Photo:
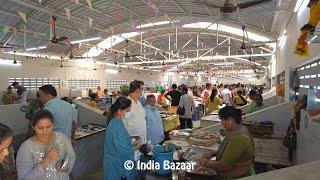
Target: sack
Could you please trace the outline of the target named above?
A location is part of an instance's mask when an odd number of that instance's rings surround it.
[[[177,110],[177,114],[181,116],[185,114],[185,108],[183,107],[178,106]]]
[[[293,151],[296,149],[297,143],[297,134],[296,134],[293,121],[291,120],[290,124],[288,128],[285,136],[283,141],[283,145],[288,148],[289,152],[289,157],[292,162],[293,155]]]

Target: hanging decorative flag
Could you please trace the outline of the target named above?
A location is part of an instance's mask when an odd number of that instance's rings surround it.
[[[79,51],[80,51],[82,44],[80,43],[76,45],[76,49]]]
[[[8,26],[4,26],[4,31],[5,33],[9,31],[10,27]]]
[[[112,34],[114,34],[114,30],[112,26],[110,25],[109,29],[107,30]]]
[[[66,45],[70,45],[71,44],[70,40],[66,39],[68,40],[63,41],[63,44]]]
[[[18,11],[18,13],[21,18],[26,25],[27,22],[27,18],[25,13]]]
[[[152,0],[147,0],[147,5],[150,6],[152,5]]]
[[[155,4],[151,4],[151,8],[155,10],[156,9],[156,5]]]
[[[138,23],[134,20],[131,20],[131,31],[135,31],[137,24]]]
[[[121,17],[121,14],[118,10],[114,15],[114,17],[116,21],[120,21]]]
[[[90,10],[92,11],[93,9],[92,5],[91,0],[86,0],[86,2]]]
[[[84,36],[84,30],[83,29],[79,29],[80,34],[83,36]]]
[[[90,28],[92,26],[93,18],[89,17],[89,22]]]
[[[5,31],[4,32],[5,27],[6,26],[0,25],[0,35],[2,35]]]
[[[39,0],[39,4],[41,5],[42,0]]]
[[[71,0],[71,1],[76,3],[77,6],[79,2],[79,1],[80,0]]]
[[[64,8],[66,15],[68,19],[69,21],[70,19],[71,10],[68,8]]]
[[[157,16],[160,11],[160,6],[157,6],[155,10],[156,14]]]

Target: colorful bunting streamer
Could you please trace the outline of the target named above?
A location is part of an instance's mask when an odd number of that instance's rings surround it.
[[[152,5],[152,0],[147,0],[147,5],[150,6]]]
[[[77,6],[79,4],[79,0],[70,0],[75,3],[76,3]]]
[[[94,19],[90,17],[88,18],[90,27],[92,26],[92,23]]]
[[[138,23],[134,20],[131,20],[131,31],[135,31],[137,24]]]
[[[108,32],[111,32],[109,33],[114,34],[114,29],[110,24],[109,30],[108,28]]]
[[[90,10],[92,11],[93,9],[91,0],[86,0],[86,2]]]
[[[66,15],[68,19],[69,20],[70,20],[71,10],[68,8],[64,8]]]
[[[157,16],[160,11],[160,6],[157,6],[155,10],[156,14]]]
[[[25,13],[18,11],[18,14],[26,25],[27,22],[27,18]]]
[[[83,36],[85,35],[85,33],[83,29],[79,29],[80,34]]]
[[[6,27],[2,25],[0,25],[0,36],[5,32],[4,28]]]
[[[121,17],[121,14],[118,10],[114,15],[114,17],[116,21],[120,21]]]

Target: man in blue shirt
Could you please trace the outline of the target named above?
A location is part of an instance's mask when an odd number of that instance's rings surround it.
[[[71,137],[72,123],[74,116],[74,110],[73,106],[69,103],[57,98],[57,92],[55,88],[51,85],[45,85],[39,88],[39,93],[40,99],[44,104],[44,108],[52,113],[54,117],[54,131],[60,132],[62,133],[69,138],[70,142],[71,141]]]
[[[145,107],[146,116],[147,136],[147,140],[152,142],[150,143],[153,144],[160,144],[164,139],[164,133],[163,129],[162,120],[159,112],[156,108],[155,105],[156,101],[156,97],[152,94],[147,96],[147,103],[148,103]]]

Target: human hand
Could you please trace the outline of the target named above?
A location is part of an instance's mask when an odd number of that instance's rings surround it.
[[[59,156],[59,150],[55,148],[53,148],[49,150],[46,154],[44,158],[44,160],[48,161],[49,162],[50,162],[57,159]]]
[[[44,168],[47,167],[51,162],[57,159],[58,159],[59,155],[59,150],[55,148],[50,149],[47,153],[46,152],[44,159],[43,157],[43,161],[39,164]]]
[[[210,160],[204,158],[200,158],[196,160],[195,163],[196,163],[195,165],[196,167],[203,166],[201,167],[205,166],[205,163]]]
[[[213,155],[213,153],[211,152],[207,152],[209,153],[204,153],[202,154],[202,158],[207,159],[211,159]]]
[[[56,167],[57,171],[62,172],[67,172],[71,169],[67,166],[66,165],[63,169],[62,166],[61,161],[59,161],[56,163]]]

